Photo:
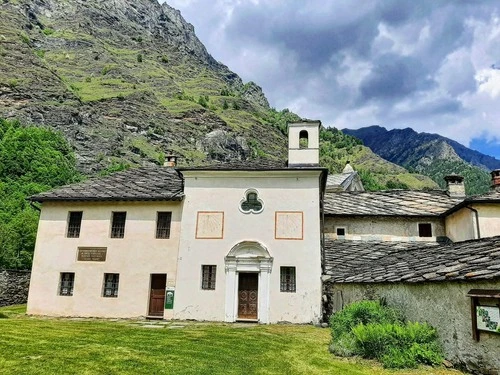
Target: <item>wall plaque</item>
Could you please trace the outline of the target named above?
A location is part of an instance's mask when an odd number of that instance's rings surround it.
[[[477,329],[485,331],[494,332],[500,333],[500,308],[497,306],[476,306]]]
[[[224,212],[212,211],[213,212],[204,211],[200,211],[197,213],[196,236],[197,239],[222,239],[224,230]]]
[[[79,247],[78,250],[78,255],[77,260],[80,261],[87,261],[102,262],[106,261],[107,248],[89,247]]]
[[[303,212],[297,212],[277,211],[275,214],[275,239],[286,240],[303,240]]]

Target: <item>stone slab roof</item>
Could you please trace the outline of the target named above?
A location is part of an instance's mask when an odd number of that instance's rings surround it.
[[[30,197],[30,200],[38,202],[51,201],[113,201],[164,200],[171,201],[182,200],[183,196],[183,182],[182,178],[177,171],[171,168],[161,167],[143,167],[115,173],[108,176],[97,178],[93,178],[83,182],[64,186],[42,193]]]
[[[392,242],[376,242],[327,240],[325,244],[325,280],[330,282],[347,283],[371,283],[404,282],[410,283],[423,282],[478,280],[500,279],[500,236],[483,239],[452,243]]]
[[[356,176],[358,172],[349,172],[351,173],[329,174],[327,178],[327,191],[345,191],[349,185]]]
[[[440,216],[455,206],[463,200],[447,196],[446,192],[438,190],[421,191],[415,190],[386,190],[388,191],[368,192],[336,192],[326,193],[324,205],[326,215],[353,216]]]
[[[231,171],[235,170],[248,171],[289,170],[300,170],[304,169],[323,170],[327,170],[316,165],[296,165],[289,167],[285,161],[280,161],[265,159],[254,159],[254,160],[223,162],[217,162],[205,165],[185,167],[177,168],[181,171],[201,171],[226,170]]]

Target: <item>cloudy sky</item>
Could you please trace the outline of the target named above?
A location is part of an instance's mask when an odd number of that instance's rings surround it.
[[[211,0],[166,0],[170,5],[180,10],[186,20],[194,25],[197,35],[213,56],[247,81],[254,81],[262,87],[272,106],[278,109],[288,108],[304,117],[322,120],[324,125],[340,128],[356,128],[377,124],[389,129],[411,127],[418,131],[438,133],[500,158],[500,1],[482,0]]]

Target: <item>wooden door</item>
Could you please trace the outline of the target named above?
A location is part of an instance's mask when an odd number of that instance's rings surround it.
[[[165,294],[166,284],[166,274],[152,274],[151,277],[150,303],[149,306],[149,316],[163,317],[164,311]]]
[[[258,273],[239,273],[238,303],[238,319],[258,319]]]

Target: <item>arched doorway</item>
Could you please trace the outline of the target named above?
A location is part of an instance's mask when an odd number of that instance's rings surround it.
[[[258,321],[262,323],[269,323],[269,278],[272,267],[273,258],[270,255],[266,247],[256,241],[242,241],[235,245],[229,252],[225,258],[226,285],[225,312],[225,320],[229,322],[233,322],[237,320],[248,321]]]

